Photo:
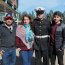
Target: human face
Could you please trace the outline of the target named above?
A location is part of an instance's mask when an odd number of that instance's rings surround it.
[[[5,21],[6,25],[11,26],[13,22],[14,21],[9,19]]]
[[[53,19],[54,19],[55,23],[59,23],[61,19],[61,17],[57,15],[55,15]]]
[[[45,14],[38,14],[37,16],[41,21],[43,19],[44,15]]]
[[[30,19],[28,17],[24,17],[24,24],[29,24],[30,23]]]

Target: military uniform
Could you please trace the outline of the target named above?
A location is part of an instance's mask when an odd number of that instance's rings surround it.
[[[43,57],[44,64],[43,62],[44,65],[49,65],[48,51],[49,45],[49,41],[50,27],[50,22],[45,19],[44,18],[41,22],[39,19],[35,19],[34,22],[34,26],[35,40],[35,44],[34,45],[36,58],[36,65],[39,64],[37,65],[42,65],[40,64],[41,62],[41,57]]]

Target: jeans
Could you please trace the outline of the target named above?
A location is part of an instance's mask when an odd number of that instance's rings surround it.
[[[21,57],[23,60],[23,64],[21,65],[31,65],[31,63],[32,53],[34,52],[30,51],[21,51],[20,53]]]
[[[16,59],[16,49],[14,48],[10,48],[12,49],[5,50],[5,51],[2,58],[3,62],[3,65],[15,65]]]

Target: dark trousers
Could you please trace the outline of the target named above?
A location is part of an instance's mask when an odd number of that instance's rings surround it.
[[[57,50],[53,49],[53,51],[51,51],[50,57],[51,65],[55,65],[56,57],[57,55],[58,60],[58,64],[61,65],[65,65],[63,63],[63,59],[64,51],[63,50],[59,51],[61,50]]]
[[[48,52],[46,49],[45,51],[35,50],[36,61],[36,65],[41,65],[41,64],[45,65],[49,65],[49,61]],[[41,63],[41,57],[43,57],[43,63]]]

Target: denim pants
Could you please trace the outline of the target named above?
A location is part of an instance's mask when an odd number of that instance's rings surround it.
[[[21,51],[20,53],[21,57],[23,60],[23,64],[21,65],[31,65],[31,60],[33,51]]]
[[[3,65],[15,65],[16,59],[16,49],[14,48],[10,48],[12,49],[9,49],[4,52],[2,60],[3,60]]]

